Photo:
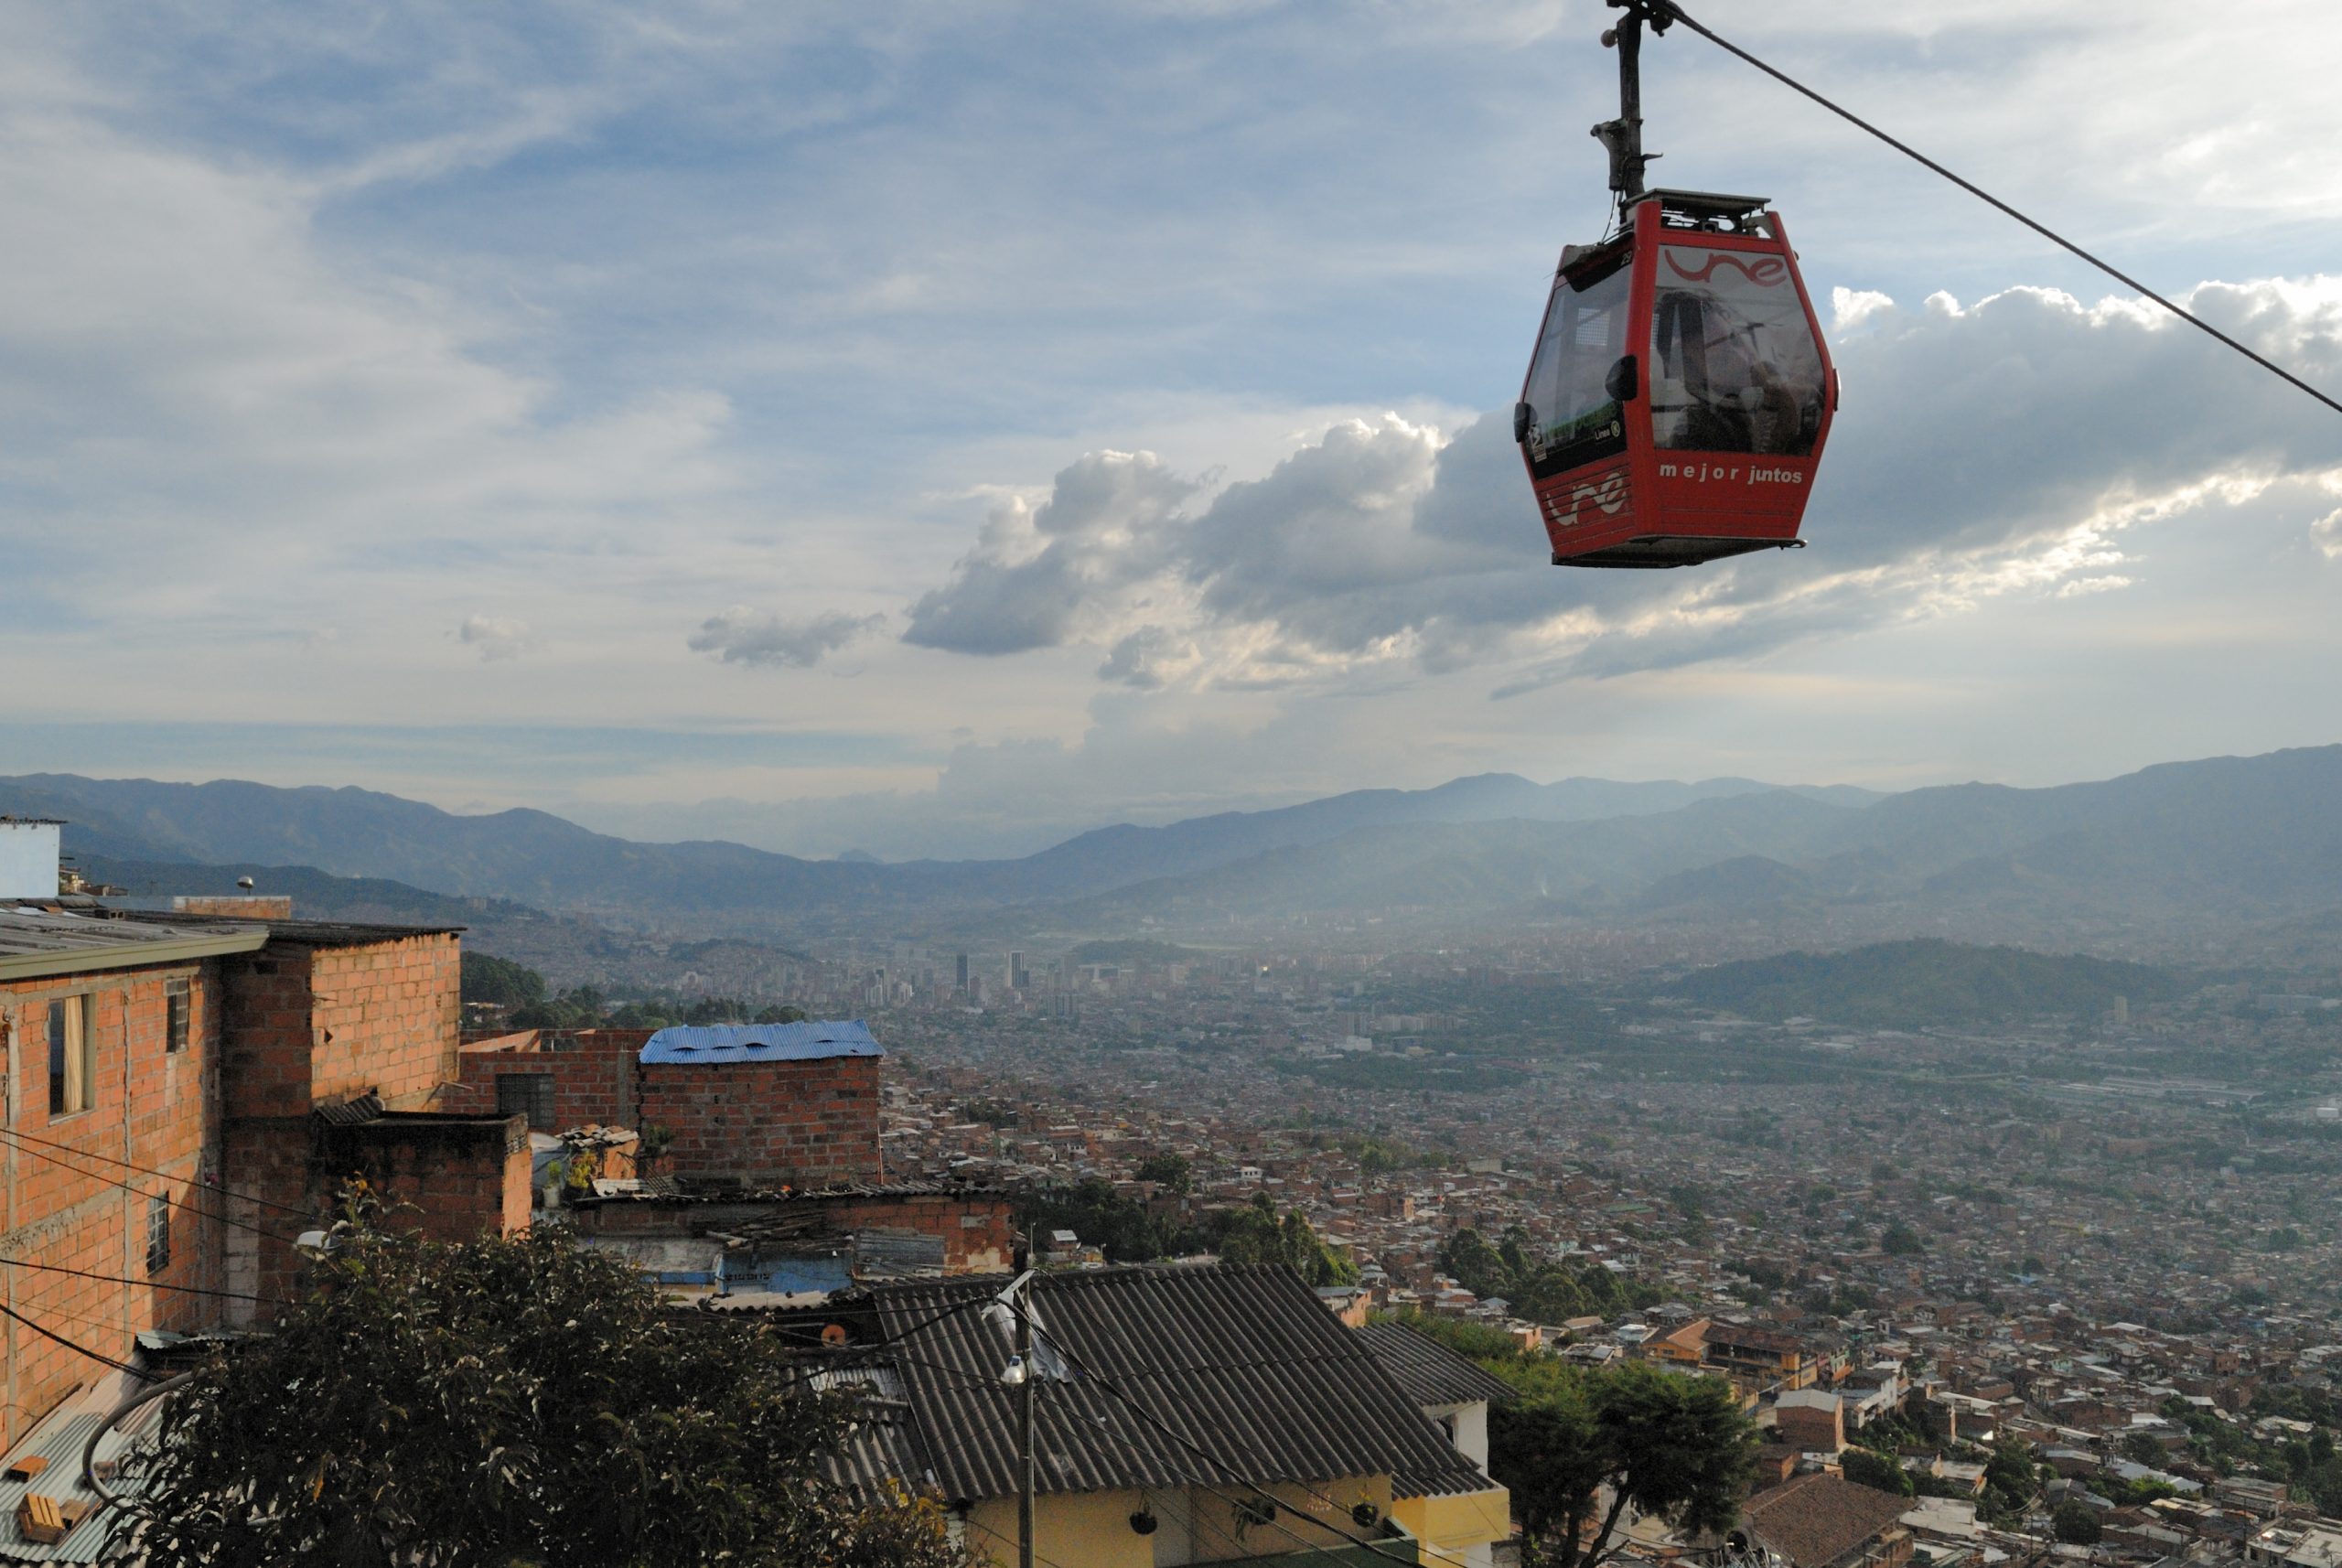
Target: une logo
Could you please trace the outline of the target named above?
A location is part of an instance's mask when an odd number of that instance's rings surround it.
[[[1786,274],[1786,264],[1778,257],[1758,257],[1753,263],[1726,252],[1712,252],[1703,265],[1696,272],[1687,271],[1670,251],[1666,255],[1670,268],[1680,277],[1691,282],[1708,282],[1719,265],[1727,265],[1741,273],[1748,281],[1760,286],[1771,286],[1782,282]]]

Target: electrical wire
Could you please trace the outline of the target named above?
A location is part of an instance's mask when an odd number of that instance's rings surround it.
[[[109,1275],[74,1269],[60,1265],[38,1263],[20,1259],[0,1258],[0,1265],[69,1275],[90,1280],[183,1294],[281,1305],[294,1305],[282,1298],[169,1283],[156,1280]]]
[[[1679,23],[1980,199],[2198,329],[2335,412],[2342,413],[2342,403],[2163,295],[2143,285],[2095,254],[1816,91],[1722,37],[1684,12],[1673,0],[1632,0],[1637,12],[1659,22]]]
[[[196,1178],[180,1176],[81,1148],[75,1145],[39,1138],[14,1129],[0,1132],[0,1136],[24,1143],[64,1151],[78,1157],[94,1160],[166,1180],[218,1192],[228,1197],[294,1215],[306,1220],[313,1219],[309,1211]]]
[[[32,1319],[5,1304],[0,1304],[0,1316],[5,1316],[82,1356],[130,1375],[153,1381],[154,1374],[126,1362],[83,1346]]]
[[[1270,1504],[1270,1516],[1261,1527],[1273,1529],[1302,1548],[1322,1555],[1338,1555],[1338,1549],[1311,1541],[1280,1520],[1279,1514],[1284,1511],[1391,1560],[1413,1562],[1384,1552],[1370,1540],[1354,1536],[1338,1525],[1313,1517],[1250,1481],[1235,1481],[1253,1495],[1248,1499],[1209,1481],[1198,1479],[1188,1483],[1230,1503],[1232,1512],[1255,1500]],[[972,1377],[966,1369],[928,1359],[894,1348],[888,1359],[924,1367],[962,1385],[988,1386],[987,1380]],[[1111,1441],[1136,1454],[1144,1454],[1140,1444],[1126,1433],[1116,1432],[1099,1417],[1059,1406],[1054,1412],[1060,1417],[1089,1423]],[[1152,1414],[1100,1374],[1089,1374],[1134,1411],[1153,1422]],[[1202,1524],[1232,1546],[1241,1547],[1243,1543],[1233,1540],[1191,1509],[1190,1524]],[[1319,1501],[1338,1513],[1340,1506],[1304,1482],[1298,1483]],[[1196,1447],[1208,1462],[1224,1470],[1232,1469],[1224,1459]],[[1064,1352],[1060,1340],[1050,1339],[1071,1360],[1070,1352]],[[1182,1442],[1187,1441],[1166,1427],[1166,1434]]]
[[[22,1151],[99,1182],[151,1200],[165,1195],[151,1193],[129,1181],[107,1176],[102,1172],[74,1164],[60,1155],[47,1152],[42,1148],[26,1147]],[[181,1200],[171,1206],[268,1239],[290,1242],[295,1237],[280,1230],[266,1228]],[[133,1165],[127,1167],[168,1181],[186,1180]],[[12,1132],[0,1132],[0,1139],[14,1139],[23,1136]],[[104,1156],[87,1156],[104,1160],[110,1164],[127,1165],[127,1162],[112,1160]],[[189,1182],[189,1185],[210,1187],[212,1184]],[[271,1204],[272,1208],[285,1208],[281,1205]],[[229,1194],[240,1197],[246,1195]],[[51,1145],[55,1147],[69,1147],[65,1145]],[[81,1152],[77,1150],[73,1154],[80,1155]]]
[[[1098,1383],[1148,1423],[1193,1454],[1230,1474],[1236,1467],[1166,1423],[1111,1377],[1090,1367],[1058,1337],[1048,1332],[1013,1299],[1006,1304],[1011,1311],[1026,1320],[1037,1336],[1044,1336],[1076,1371]],[[1370,1552],[1395,1562],[1414,1562],[1413,1555],[1403,1558],[1388,1552],[1370,1540],[1314,1518],[1254,1484],[1240,1478],[1236,1481],[1275,1509],[1286,1509]],[[1339,1505],[1303,1481],[1304,1489],[1330,1509],[1338,1510]]]

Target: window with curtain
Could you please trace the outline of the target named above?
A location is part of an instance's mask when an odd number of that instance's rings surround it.
[[[91,1018],[92,999],[85,994],[53,999],[48,1004],[48,1031],[49,1067],[49,1113],[55,1117],[85,1112],[93,1106],[96,1072],[94,1035]]]

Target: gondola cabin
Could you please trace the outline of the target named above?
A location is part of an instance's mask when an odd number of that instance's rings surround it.
[[[1683,566],[1763,549],[1793,547],[1837,401],[1837,378],[1779,218],[1759,199],[1655,189],[1632,201],[1623,232],[1600,246],[1565,250],[1513,424],[1558,565],[1649,568]]]

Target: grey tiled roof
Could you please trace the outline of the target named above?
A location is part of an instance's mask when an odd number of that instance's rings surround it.
[[[1511,1387],[1477,1364],[1402,1323],[1375,1323],[1357,1331],[1376,1359],[1409,1395],[1423,1406],[1459,1404],[1478,1401],[1499,1402],[1510,1398]]]
[[[1047,1492],[1337,1478],[1375,1473],[1404,1474],[1429,1489],[1476,1489],[1486,1485],[1352,1331],[1333,1319],[1297,1274],[1284,1268],[1215,1266],[1129,1268],[1044,1274],[1035,1283],[1036,1314],[1077,1370],[1073,1382],[1044,1384],[1038,1395],[1038,1489]],[[1006,1281],[997,1277],[877,1287],[872,1294],[937,1480],[948,1498],[1006,1497],[1015,1489],[1015,1405],[998,1378],[1007,1358],[1003,1337],[984,1320],[981,1307]]]

